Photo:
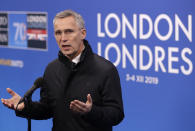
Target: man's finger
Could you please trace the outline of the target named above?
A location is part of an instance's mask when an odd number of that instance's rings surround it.
[[[87,102],[85,102],[91,104],[92,103],[92,99],[90,94],[88,94],[87,97]]]
[[[3,104],[7,105],[5,106],[11,106],[9,105],[11,104],[6,101],[5,100]]]
[[[71,104],[81,110],[84,110],[86,107],[85,103],[81,102],[77,100],[75,100],[71,102]]]
[[[70,110],[71,108],[72,110],[77,112],[82,113],[85,111],[85,108],[82,107],[74,102],[71,102],[70,106]]]
[[[71,103],[76,104],[83,108],[86,108],[86,104],[78,100],[75,100]]]
[[[1,97],[1,101],[3,104],[5,100],[2,98]]]
[[[8,103],[7,99],[3,99],[3,97],[1,100],[3,104],[7,105]]]
[[[77,104],[73,104],[73,106],[74,106],[76,111],[81,113],[82,112],[86,111],[84,110],[86,109]]]
[[[7,88],[7,92],[11,95],[13,96],[17,94],[12,90],[9,88]]]

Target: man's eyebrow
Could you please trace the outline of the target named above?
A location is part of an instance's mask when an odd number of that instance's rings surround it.
[[[63,31],[59,30],[55,30],[54,32],[56,33],[61,32]]]
[[[60,29],[55,30],[55,32],[58,31],[74,31],[74,29],[73,29],[67,28],[69,29],[64,29],[60,30]]]

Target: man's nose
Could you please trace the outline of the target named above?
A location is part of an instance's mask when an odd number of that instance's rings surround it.
[[[67,40],[67,35],[63,32],[61,37],[63,38],[61,38],[63,42],[66,42]]]

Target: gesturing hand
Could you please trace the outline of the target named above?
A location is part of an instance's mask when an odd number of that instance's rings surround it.
[[[21,98],[21,96],[20,96],[15,92],[9,88],[7,88],[7,92],[12,96],[10,99],[4,99],[2,98],[1,100],[4,105],[11,109],[12,109],[16,110],[16,107]],[[22,104],[19,104],[17,110],[21,110],[24,108],[24,103],[20,103]]]
[[[92,107],[92,99],[90,95],[90,94],[87,95],[87,99],[86,103],[84,103],[78,100],[75,100],[70,103],[70,109],[74,111],[75,112],[83,114],[90,112]]]

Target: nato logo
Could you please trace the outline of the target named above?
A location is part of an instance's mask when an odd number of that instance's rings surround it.
[[[26,21],[27,17],[26,14],[9,14],[9,45],[7,46],[17,48],[17,47],[20,48],[27,48],[27,35],[26,31],[27,29],[26,24],[27,26],[27,19]]]

